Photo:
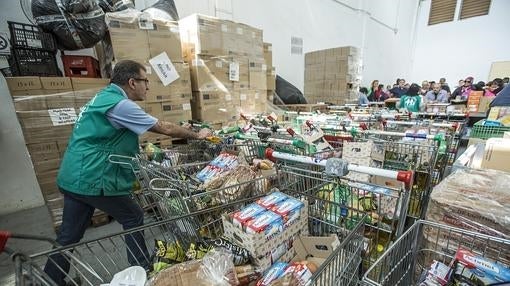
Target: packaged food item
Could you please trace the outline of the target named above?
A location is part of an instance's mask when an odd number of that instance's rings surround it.
[[[481,286],[490,285],[504,285],[504,283],[510,283],[510,268],[506,265],[496,262],[492,260],[475,254],[466,249],[458,248],[453,265],[454,270],[453,279],[455,283],[465,283],[465,285]]]
[[[284,241],[284,242],[277,246],[276,248],[272,249],[270,254],[271,256],[271,261],[272,265],[274,263],[284,255],[289,249],[289,241]]]
[[[261,233],[263,232],[268,239],[275,234],[281,232],[284,226],[282,217],[270,211],[267,211],[260,214],[251,220],[246,223],[246,233]]]
[[[186,260],[186,255],[185,251],[181,245],[177,242],[168,242],[161,240],[155,240],[156,251],[154,255],[154,260],[153,267],[155,272],[159,271],[173,264],[182,262]]]
[[[313,274],[310,270],[306,264],[298,263],[293,262],[295,263],[290,263],[285,270],[286,271],[282,274],[285,275],[289,273],[292,273],[295,278],[296,278],[297,282],[296,286],[302,286],[307,285],[309,281],[310,281]]]
[[[283,218],[285,223],[285,227],[289,226],[291,224],[296,220],[299,218],[301,209],[304,207],[304,203],[296,199],[290,197],[285,200],[278,203],[270,209],[274,212],[279,215]]]
[[[252,219],[262,213],[266,211],[266,209],[259,205],[255,203],[251,203],[253,204],[248,205],[240,210],[232,214],[233,224],[241,228],[245,225],[246,222]]]
[[[215,249],[206,254],[202,260],[202,264],[199,269],[196,276],[202,282],[208,285],[223,286],[238,285],[239,283],[235,269],[235,268],[232,262],[232,254],[227,250],[223,248],[218,248],[220,249]]]
[[[287,199],[289,197],[284,194],[280,192],[274,192],[258,200],[257,201],[258,204],[267,209],[271,209],[273,206],[282,201]]]
[[[252,258],[249,251],[239,246],[234,244],[227,240],[223,238],[219,238],[206,241],[211,247],[216,248],[222,248],[226,249],[231,252],[232,259],[235,266],[244,265],[251,262]]]
[[[164,154],[162,150],[158,147],[151,143],[149,143],[145,145],[144,151],[146,154],[149,160],[155,161],[158,162],[162,162],[164,158]]]
[[[446,285],[450,280],[451,268],[443,263],[434,260],[430,268],[426,273],[424,278],[421,279],[424,280],[418,284],[421,286],[442,286]]]
[[[284,274],[286,267],[287,269],[288,263],[282,262],[277,262],[270,267],[263,276],[257,283],[256,286],[267,286],[271,284],[271,282],[277,279]]]

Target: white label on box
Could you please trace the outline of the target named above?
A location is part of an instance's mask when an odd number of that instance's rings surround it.
[[[255,99],[259,99],[259,94],[257,91],[255,94]]]
[[[192,62],[192,66],[203,66],[205,65],[203,60],[201,59],[193,59]]]
[[[232,99],[232,98],[231,94],[226,94],[225,97],[226,102],[227,101],[231,101]]]
[[[51,120],[53,124],[53,126],[57,126],[74,124],[77,120],[77,116],[76,112],[74,108],[60,108],[58,109],[52,109],[48,110],[49,115]]]
[[[240,35],[244,34],[243,33],[243,29],[239,27],[236,29],[236,32]]]
[[[147,13],[141,13],[138,19],[139,28],[142,29],[149,30],[153,30],[154,28],[152,17]]]
[[[235,62],[231,62],[229,66],[229,80],[232,81],[239,81],[239,63]]]
[[[227,24],[222,24],[221,27],[222,32],[228,32],[228,28]]]
[[[149,60],[149,62],[165,87],[174,81],[179,78],[179,75],[169,58],[165,51],[157,56]]]
[[[150,65],[144,65],[146,69],[146,74],[150,74],[148,75],[152,74],[152,69]]]
[[[247,95],[245,94],[240,94],[240,100],[246,100],[247,99]]]
[[[27,43],[28,46],[36,48],[42,48],[42,44],[41,40],[35,39],[26,39]]]
[[[222,61],[221,60],[217,60],[216,63],[216,67],[218,68],[222,68]]]
[[[191,110],[191,106],[190,103],[187,103],[183,104],[183,110]]]
[[[263,71],[267,71],[267,65],[266,64],[262,64],[261,68],[262,68]]]

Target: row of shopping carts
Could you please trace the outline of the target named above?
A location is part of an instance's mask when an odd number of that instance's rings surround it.
[[[390,131],[393,122],[387,122],[385,131],[366,128],[327,130],[329,148],[322,150],[311,149],[297,136],[284,130],[273,130],[275,136],[260,138],[252,134],[243,137],[233,133],[223,137],[220,144],[201,141],[164,151],[164,160],[159,161],[144,153],[134,158],[112,155],[110,161],[131,168],[138,178],[140,189],[133,194],[153,220],[142,227],[69,246],[65,246],[28,256],[13,253],[19,285],[55,285],[41,269],[45,262],[64,258],[71,270],[61,269],[72,285],[96,285],[109,282],[114,274],[133,264],[127,257],[144,249],[142,244],[135,249],[127,247],[126,238],[142,232],[147,246],[157,239],[183,247],[204,238],[222,237],[223,231],[221,216],[254,201],[272,189],[277,189],[291,196],[308,202],[309,234],[316,236],[337,235],[342,243],[313,276],[312,285],[412,285],[420,271],[428,266],[431,258],[443,261],[450,260],[460,246],[484,254],[497,250],[502,261],[509,257],[510,241],[420,220],[424,217],[432,185],[440,178],[442,169],[447,162],[441,161],[440,144],[447,143],[450,149],[454,137],[461,127],[457,124],[454,131],[443,132],[441,136],[434,134],[423,137],[410,134],[396,127]],[[204,188],[202,183],[196,179],[196,174],[221,152],[231,152],[242,156],[248,163],[254,159],[267,157],[277,162],[275,172],[259,176],[248,168],[242,171],[241,179],[218,187]],[[374,152],[380,152],[381,165],[373,167],[350,164],[338,157],[345,142],[367,142],[374,142]],[[394,180],[402,184],[387,186],[355,180],[346,176],[351,171]],[[135,264],[148,265],[153,260],[149,253],[142,251]],[[3,232],[4,241],[10,235]],[[439,126],[451,130],[453,126]],[[448,243],[436,243],[440,240]],[[405,141],[401,138],[414,139]]]

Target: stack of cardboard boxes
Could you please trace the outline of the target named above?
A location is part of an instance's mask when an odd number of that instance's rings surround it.
[[[338,105],[355,102],[357,99],[357,92],[361,78],[361,62],[360,53],[358,49],[354,47],[341,47],[323,50],[306,53],[305,58],[305,70],[304,93],[305,97],[309,103],[313,104],[321,102],[326,102]]]
[[[55,228],[61,224],[63,205],[63,198],[56,185],[56,178],[60,162],[66,149],[68,140],[78,113],[81,107],[96,94],[96,92],[108,83],[108,79],[49,77],[15,77],[13,78],[6,78],[9,89],[14,101],[17,116],[21,126],[27,147],[42,194],[48,206]],[[95,221],[109,219],[104,213],[97,211],[94,216]]]
[[[267,86],[267,99],[271,102],[273,102],[273,94],[276,88],[276,73],[274,65],[273,67],[272,56],[272,44],[268,43],[264,43],[264,57],[267,68],[266,78]]]
[[[199,120],[211,123],[226,123],[237,120],[241,112],[252,113],[265,111],[267,83],[266,85],[267,65],[264,59],[262,36],[261,30],[242,24],[201,15],[194,14],[179,21],[184,58],[190,66],[191,72],[191,80],[193,93],[191,103],[193,118]]]
[[[146,101],[137,103],[151,115],[161,120],[177,123],[190,120],[192,118],[190,102],[191,96],[191,86],[189,66],[183,60],[178,22],[153,20],[143,17],[141,13],[127,17],[125,12],[108,13],[107,18],[114,56],[114,61],[118,62],[122,60],[134,60],[145,65],[147,70],[147,77],[149,81],[149,88]],[[179,76],[176,80],[165,86],[151,66],[148,61],[164,52],[167,54]],[[167,137],[149,133],[141,137],[142,142],[153,142]]]

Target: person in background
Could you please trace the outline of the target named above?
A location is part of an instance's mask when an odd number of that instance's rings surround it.
[[[389,98],[389,97],[388,93],[384,90],[384,86],[383,84],[379,84],[375,95],[376,97],[376,101],[380,101],[378,102],[384,101]]]
[[[503,78],[504,86],[505,86],[509,84],[510,78],[509,77],[505,77]]]
[[[378,90],[379,82],[378,80],[373,80],[369,89],[368,90],[368,97],[369,101],[377,101],[378,96],[376,96],[376,91]]]
[[[368,105],[369,103],[369,101],[367,95],[368,91],[367,88],[363,87],[361,87],[358,93],[358,105],[362,106],[363,105]]]
[[[420,90],[420,86],[418,84],[412,83],[406,93],[406,94],[401,97],[399,102],[398,102],[396,107],[399,109],[405,109],[410,112],[418,112],[423,109],[424,104],[419,95]]]
[[[504,88],[504,83],[502,79],[501,78],[497,78],[493,80],[489,86],[490,87],[485,90],[484,96],[488,96],[490,97],[497,96],[500,91]]]
[[[446,84],[446,79],[444,78],[440,78],[439,83],[441,87],[441,89],[445,90],[447,93],[449,97],[451,93],[451,92],[450,88],[448,84],[447,82]]]
[[[109,155],[118,155],[134,158],[139,152],[139,135],[149,131],[177,138],[204,139],[212,133],[206,128],[197,133],[170,122],[161,121],[148,114],[134,102],[146,100],[149,85],[145,66],[135,61],[125,60],[117,63],[114,67],[110,84],[99,92],[86,104],[76,120],[69,142],[61,163],[56,182],[63,195],[63,208],[62,223],[56,241],[62,246],[78,243],[82,238],[90,222],[95,209],[102,210],[119,222],[125,231],[143,225],[144,212],[131,196],[131,192],[135,186],[136,178],[131,168],[109,162]],[[125,235],[128,263],[150,269],[150,254],[146,246],[143,231],[138,231]],[[70,268],[70,259],[61,253],[50,256],[44,268],[45,273],[59,285],[65,285],[65,279]]]
[[[432,90],[434,85],[436,82],[434,81],[430,81],[429,84],[429,90],[427,91],[431,91]]]
[[[432,102],[444,103],[448,103],[448,98],[449,98],[447,93],[445,90],[441,89],[441,84],[439,83],[435,83],[432,90],[426,93],[425,99],[427,103]]]
[[[427,93],[430,89],[430,83],[426,80],[425,79],[422,83],[421,89],[420,90],[420,94],[422,95],[426,95]]]
[[[464,85],[459,87],[455,89],[451,96],[451,99],[456,99],[457,95],[458,96],[463,100],[467,100],[469,96],[469,94],[472,88],[473,77],[467,77],[464,81]]]
[[[399,98],[407,92],[407,90],[405,87],[406,84],[404,79],[398,79],[398,86],[394,87],[390,90],[390,92],[393,98],[394,97]]]
[[[387,85],[386,87],[386,91],[388,94],[390,90],[394,87],[396,86]]]
[[[454,87],[454,90],[458,88],[463,86],[464,84],[464,80],[462,79],[458,81],[458,85]]]

